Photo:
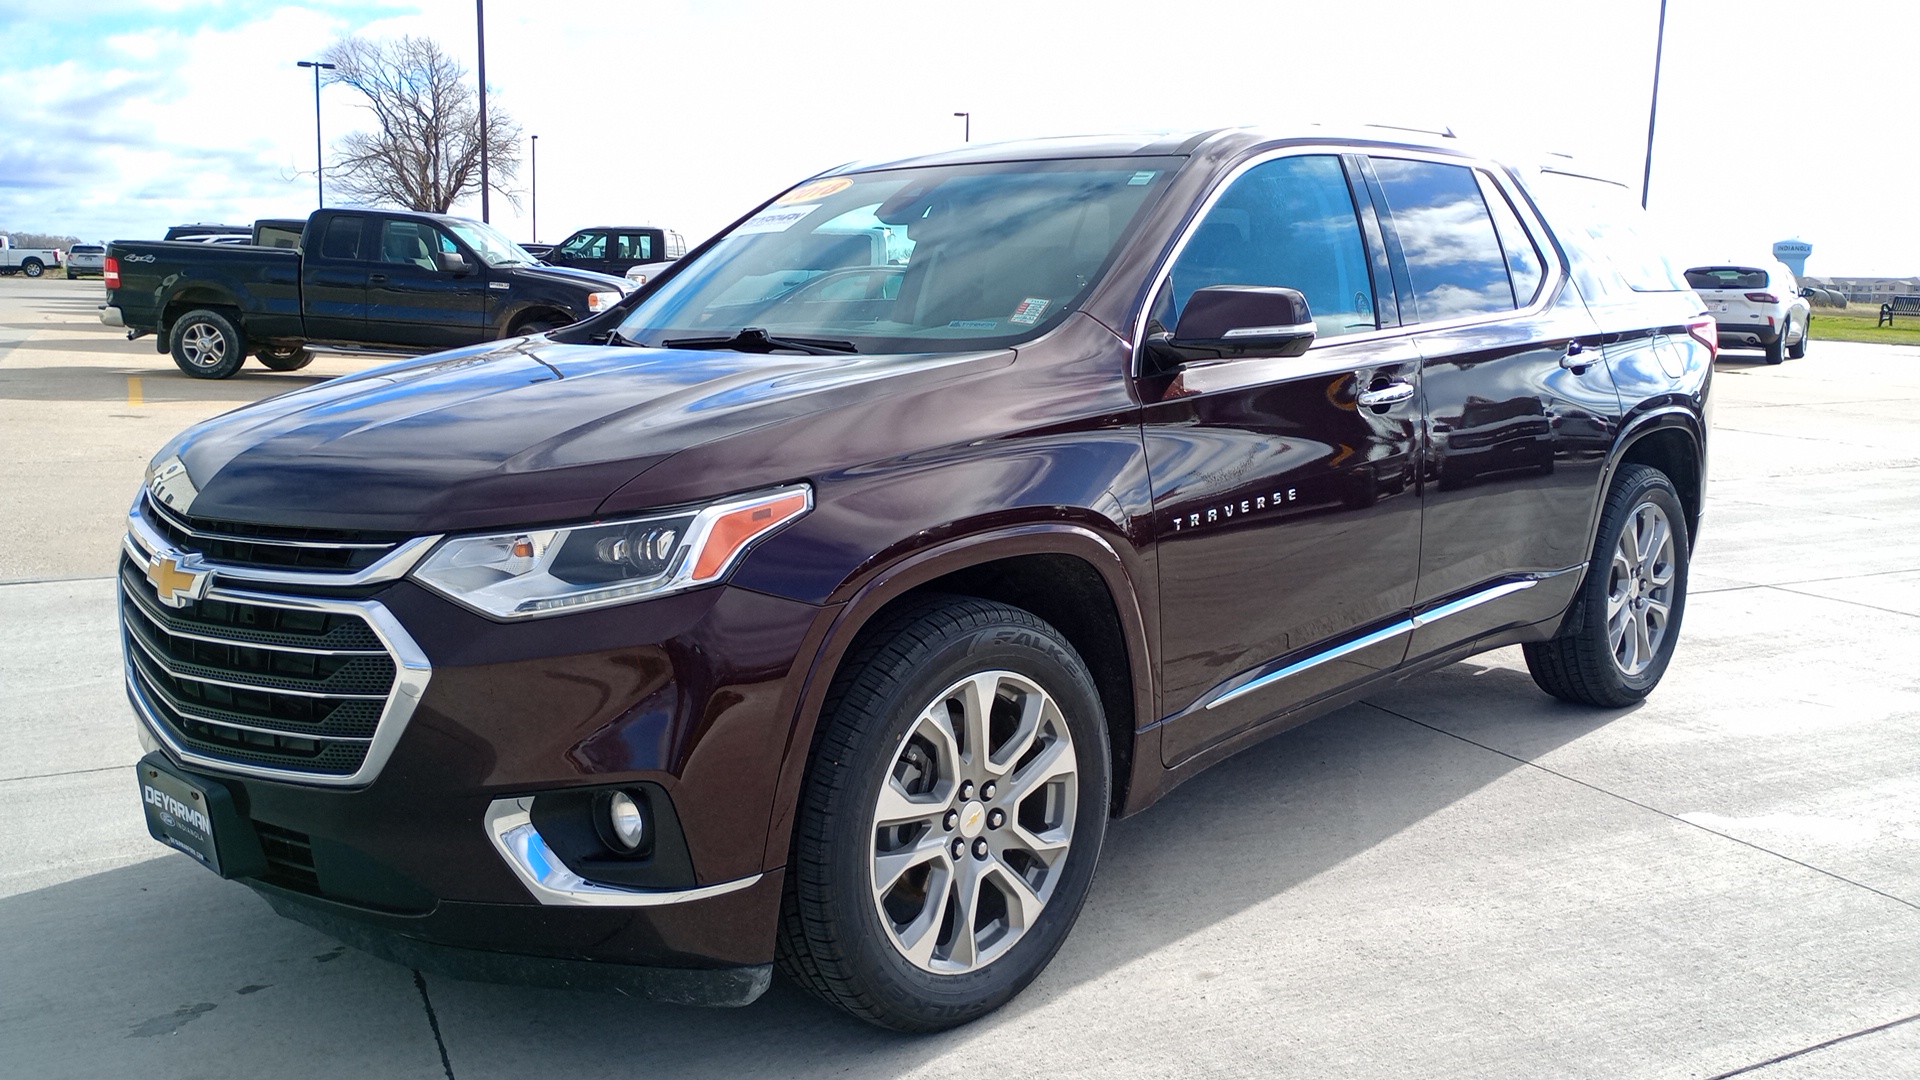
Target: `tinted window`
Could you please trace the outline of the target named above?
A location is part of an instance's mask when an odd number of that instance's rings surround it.
[[[1372,162],[1390,211],[1415,296],[1416,321],[1432,322],[1513,310],[1517,305],[1507,261],[1473,171],[1467,167],[1376,157]]]
[[[1376,329],[1373,285],[1352,196],[1340,161],[1331,155],[1281,158],[1254,167],[1233,183],[1194,231],[1171,271],[1171,310],[1157,315],[1173,326],[1191,294],[1202,287],[1228,284],[1294,288],[1306,296],[1321,338]]]
[[[1538,247],[1522,224],[1520,218],[1498,186],[1484,173],[1476,172],[1484,199],[1492,215],[1500,243],[1506,256],[1507,266],[1517,306],[1523,307],[1529,304],[1537,294],[1543,277],[1542,262]]]
[[[1765,289],[1769,283],[1766,270],[1738,267],[1692,268],[1685,272],[1686,281],[1695,289]]]
[[[355,217],[335,217],[329,223],[323,239],[322,256],[329,259],[356,260],[362,257],[359,251],[363,219]]]

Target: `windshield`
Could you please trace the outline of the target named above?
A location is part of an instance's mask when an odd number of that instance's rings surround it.
[[[534,264],[537,260],[517,244],[486,224],[467,220],[444,221],[447,228],[478,255],[483,262],[492,267]]]
[[[749,327],[784,340],[828,339],[857,352],[932,352],[1001,347],[1044,333],[1074,310],[1105,268],[1141,209],[1161,191],[1180,159],[1129,158],[1006,163],[865,172],[816,180],[791,190],[728,234],[637,306],[618,331],[628,341],[650,345],[736,339]]]

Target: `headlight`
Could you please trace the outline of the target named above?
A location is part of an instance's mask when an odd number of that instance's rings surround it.
[[[594,292],[587,297],[587,305],[590,312],[597,314],[612,307],[625,298],[626,293],[619,291]]]
[[[625,602],[683,591],[720,580],[751,544],[805,514],[813,506],[810,486],[796,485],[677,513],[567,527],[448,538],[410,574],[418,582],[460,603],[499,618],[533,617]]]

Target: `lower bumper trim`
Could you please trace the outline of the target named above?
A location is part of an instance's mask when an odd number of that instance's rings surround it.
[[[415,970],[470,981],[616,993],[635,998],[702,1007],[741,1007],[758,999],[771,984],[772,964],[705,969],[659,967],[492,952],[427,942],[326,911],[324,902],[249,880],[278,915],[297,921],[378,958]]]

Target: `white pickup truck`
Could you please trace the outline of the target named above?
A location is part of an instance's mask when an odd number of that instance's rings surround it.
[[[40,277],[47,269],[60,267],[63,263],[62,254],[58,249],[18,248],[12,244],[11,237],[0,235],[0,274],[9,276],[17,272],[30,277]]]

